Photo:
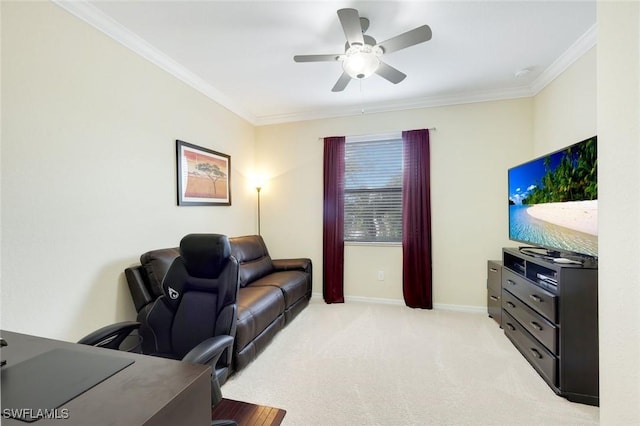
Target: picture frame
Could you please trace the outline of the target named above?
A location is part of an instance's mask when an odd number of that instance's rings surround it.
[[[182,206],[231,206],[231,156],[180,140],[176,140],[177,178],[177,205]]]

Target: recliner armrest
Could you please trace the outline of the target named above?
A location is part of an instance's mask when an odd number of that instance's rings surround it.
[[[143,267],[139,265],[139,266],[130,267],[125,269],[125,275],[132,298],[135,306],[136,312],[140,312],[143,307],[152,302],[155,298],[151,294],[143,277]]]
[[[311,274],[312,267],[312,263],[310,259],[306,258],[297,258],[295,259],[278,259],[272,260],[273,267],[276,271],[299,270]]]

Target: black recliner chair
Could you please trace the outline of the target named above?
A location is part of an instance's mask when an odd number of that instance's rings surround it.
[[[104,327],[81,339],[78,343],[120,350],[120,345],[134,330],[138,330],[141,341],[141,353],[212,366],[212,406],[222,399],[220,388],[220,378],[226,379],[230,369],[237,314],[238,276],[238,262],[231,254],[228,237],[217,234],[189,234],[180,241],[180,255],[171,265],[162,283],[164,294],[154,301],[147,314],[138,322],[128,321]]]

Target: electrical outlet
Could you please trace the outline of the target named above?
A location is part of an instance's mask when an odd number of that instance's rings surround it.
[[[380,281],[384,281],[384,271],[378,271],[377,275],[377,279]]]

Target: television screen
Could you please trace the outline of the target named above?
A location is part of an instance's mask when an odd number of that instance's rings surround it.
[[[556,251],[574,253],[596,257],[598,251],[597,208],[597,137],[594,136],[564,149],[508,169],[509,239]]]

